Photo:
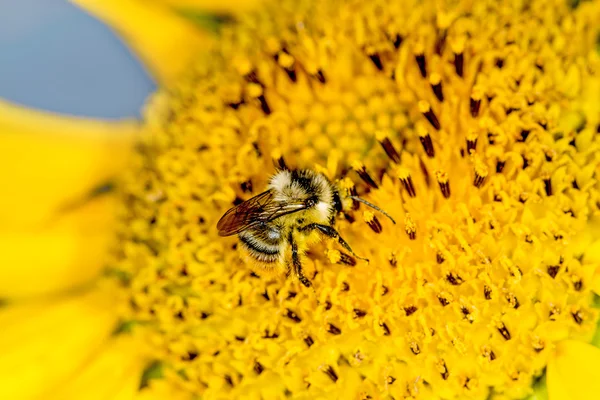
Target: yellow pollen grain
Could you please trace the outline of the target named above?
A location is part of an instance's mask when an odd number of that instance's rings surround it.
[[[438,171],[435,172],[435,175],[438,182],[443,184],[448,182],[449,180],[448,175],[446,172],[438,170]]]
[[[408,235],[411,236],[415,235],[417,231],[417,228],[416,224],[410,215],[411,214],[406,214],[404,222],[405,224],[405,230]]]
[[[373,212],[369,211],[364,211],[363,213],[363,217],[364,221],[368,223],[372,222],[375,217],[375,215]]]
[[[441,74],[434,72],[430,74],[429,81],[431,85],[438,85],[442,80]],[[427,111],[426,109],[425,111]],[[424,112],[423,110],[422,112]]]
[[[278,61],[279,65],[280,65],[285,68],[291,68],[294,64],[294,58],[290,55],[286,53],[283,52],[279,54]]]
[[[251,83],[247,85],[246,91],[249,96],[253,98],[257,98],[263,94],[263,87],[260,85],[255,83]]]
[[[351,190],[355,185],[353,181],[349,178],[348,179],[347,177],[340,180],[339,183],[340,188],[344,189],[347,191]]]
[[[425,113],[431,110],[431,108],[430,103],[424,100],[420,100],[418,103],[418,108],[421,113]]]
[[[330,263],[334,264],[340,262],[341,258],[341,252],[338,250],[332,249],[334,250],[328,250],[326,253],[326,255]]]

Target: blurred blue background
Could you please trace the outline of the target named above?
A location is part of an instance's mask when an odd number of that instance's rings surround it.
[[[128,50],[118,37],[105,26],[65,0],[0,0],[0,97],[31,107],[67,114],[112,119],[138,116],[145,99],[155,88],[155,84],[138,61]]]

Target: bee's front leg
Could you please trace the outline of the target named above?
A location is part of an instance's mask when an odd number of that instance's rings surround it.
[[[368,262],[369,260],[356,255],[350,246],[332,226],[325,225],[316,223],[312,223],[307,225],[306,225],[299,229],[301,231],[311,231],[316,229],[323,234],[333,239],[337,239],[340,244],[341,245],[354,256],[360,259],[364,260]]]
[[[297,242],[295,240],[291,231],[289,237],[289,241],[291,246],[292,252],[292,262],[294,270],[298,278],[303,285],[311,288],[312,284],[308,278],[303,274]]]

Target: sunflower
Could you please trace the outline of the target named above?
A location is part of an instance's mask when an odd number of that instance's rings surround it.
[[[2,319],[12,321],[3,343],[14,343],[4,357],[4,398],[86,397],[231,398],[510,398],[593,399],[600,393],[600,350],[594,346],[598,316],[595,293],[600,292],[598,215],[600,207],[598,184],[600,108],[599,2],[533,1],[523,2],[285,1],[235,16],[233,23],[222,25],[209,51],[195,53],[179,42],[191,32],[175,23],[161,25],[176,38],[170,42],[155,30],[154,3],[120,2],[111,13],[104,2],[85,2],[117,28],[155,69],[165,86],[148,103],[143,131],[131,164],[120,180],[118,241],[107,263],[94,253],[96,265],[109,265],[95,282],[65,270],[54,247],[39,239],[48,252],[34,252],[43,277],[35,287],[26,271],[5,286],[6,297],[19,297],[27,287],[27,299],[5,306]],[[317,170],[349,193],[356,193],[383,208],[398,224],[356,205],[348,209],[335,225],[365,263],[327,239],[307,249],[302,261],[313,288],[307,288],[291,276],[266,276],[241,260],[235,238],[218,238],[215,224],[226,209],[264,190],[276,166]],[[34,187],[27,185],[6,218],[19,228],[64,222],[65,237],[79,238],[84,216],[99,218],[92,205],[110,198],[104,191],[88,187],[69,197],[66,191],[36,220],[30,212]],[[55,260],[67,278],[48,290],[47,259]],[[7,249],[14,266],[31,253],[14,244]],[[73,267],[88,262],[71,254]],[[99,171],[89,177],[107,178],[106,168]],[[86,243],[67,248],[91,250]],[[14,186],[24,186],[18,174]]]

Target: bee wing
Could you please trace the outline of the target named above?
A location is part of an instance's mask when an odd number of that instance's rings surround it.
[[[273,220],[284,215],[296,212],[306,208],[305,202],[299,202],[295,203],[275,201],[275,194],[273,190],[268,190],[243,202],[227,211],[217,223],[218,232],[220,236],[228,236],[236,234],[259,224]]]

